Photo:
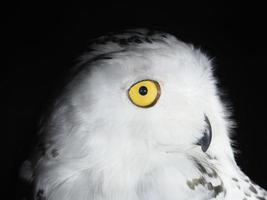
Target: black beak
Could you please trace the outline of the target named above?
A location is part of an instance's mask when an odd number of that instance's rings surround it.
[[[206,126],[204,130],[202,138],[199,139],[197,143],[197,145],[200,145],[203,152],[206,152],[208,149],[210,145],[212,138],[212,130],[210,122],[207,116],[205,114],[205,118]]]

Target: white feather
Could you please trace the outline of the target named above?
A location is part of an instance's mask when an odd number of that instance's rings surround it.
[[[210,60],[198,50],[178,40],[169,34],[155,33],[148,35],[147,30],[137,30],[139,34],[133,31],[115,36],[120,39],[126,39],[137,34],[143,41],[146,37],[153,42],[134,43],[123,45],[109,41],[104,44],[91,45],[94,51],[82,55],[81,62],[76,68],[78,72],[66,86],[62,94],[54,104],[54,108],[43,128],[42,142],[45,146],[45,156],[39,156],[32,162],[34,175],[35,199],[45,196],[49,200],[126,200],[194,200],[215,199],[240,200],[245,198],[250,199],[244,193],[249,193],[251,199],[256,199],[258,195],[267,200],[263,190],[258,190],[257,194],[249,190],[250,184],[245,181],[245,176],[240,171],[235,162],[229,134],[232,123],[228,118],[229,113],[220,99],[217,89]],[[136,82],[145,79],[157,80],[161,87],[161,95],[156,105],[149,108],[140,108],[132,104],[128,98],[127,93],[128,88]],[[200,138],[205,125],[204,114],[209,117],[213,132],[211,145],[205,154],[195,142]],[[190,184],[195,181],[201,176],[206,183],[196,184],[194,188],[190,188]],[[197,162],[208,171],[205,175],[197,166]],[[223,189],[216,194],[215,187],[221,185]],[[101,59],[101,57],[111,57],[112,59]],[[209,182],[213,188],[208,188]],[[210,175],[215,171],[217,175]]]

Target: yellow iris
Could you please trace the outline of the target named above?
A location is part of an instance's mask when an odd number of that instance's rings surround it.
[[[150,107],[154,105],[157,101],[160,95],[160,86],[158,82],[151,80],[142,80],[132,85],[128,91],[128,95],[131,102],[137,106],[147,108],[145,107]]]

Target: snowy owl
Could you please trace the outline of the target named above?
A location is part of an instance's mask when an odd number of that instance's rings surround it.
[[[241,200],[267,200],[267,192],[255,184],[240,170],[235,161],[233,150],[231,146],[230,134],[233,123],[229,118],[229,113],[226,106],[222,102],[216,84],[210,59],[199,50],[177,39],[171,34],[161,32],[139,29],[141,30],[128,30],[122,33],[110,34],[98,38],[91,43],[90,48],[81,58],[80,63],[76,66],[72,77],[62,90],[52,107],[52,111],[46,116],[39,134],[40,139],[30,159],[25,162],[22,168],[22,176],[29,181],[33,187],[33,199],[38,200],[208,200],[212,199]]]

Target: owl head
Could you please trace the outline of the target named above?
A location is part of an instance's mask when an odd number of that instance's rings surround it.
[[[92,152],[113,152],[128,153],[132,155],[147,154],[155,154],[164,156],[169,153],[186,154],[190,155],[219,154],[228,154],[232,156],[228,134],[231,123],[227,119],[228,113],[220,99],[216,84],[210,59],[199,50],[178,40],[174,36],[165,33],[145,30],[128,30],[123,33],[111,34],[98,38],[91,43],[90,50],[81,57],[79,65],[75,69],[75,74],[64,89],[63,93],[54,104],[55,108],[45,126],[47,148],[51,150],[57,148],[60,156],[75,157],[91,155]]]
[[[109,34],[92,41],[89,50],[81,56],[79,64],[74,68],[72,77],[64,88],[61,94],[54,103],[52,111],[44,122],[40,132],[41,139],[30,162],[26,162],[27,174],[33,179],[35,190],[35,196],[46,195],[53,199],[67,199],[73,197],[65,191],[72,190],[75,195],[94,195],[99,185],[111,192],[113,187],[120,188],[130,186],[142,176],[160,167],[167,166],[172,163],[179,167],[178,171],[182,174],[189,167],[196,167],[196,162],[190,163],[194,159],[200,160],[215,157],[219,160],[234,162],[229,136],[231,122],[228,118],[229,114],[221,100],[213,73],[212,63],[208,57],[199,50],[178,40],[172,35],[160,32],[145,30],[128,30],[122,33]],[[88,191],[89,184],[93,184],[92,191]],[[188,176],[192,176],[192,171],[188,170]]]

